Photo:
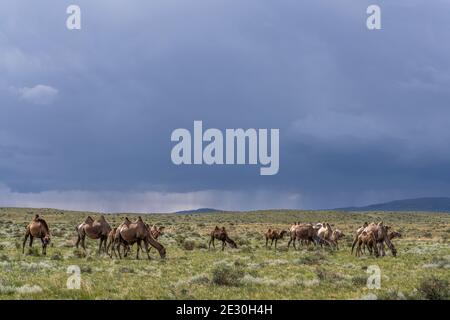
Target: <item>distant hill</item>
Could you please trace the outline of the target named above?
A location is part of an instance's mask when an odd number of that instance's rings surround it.
[[[177,214],[184,214],[201,213],[212,213],[219,212],[223,212],[225,211],[221,210],[210,208],[197,208],[199,209],[187,210],[174,212]]]
[[[430,197],[426,198],[419,198],[411,199],[399,200],[383,203],[368,205],[369,206],[355,207],[337,208],[333,210],[348,211],[417,211],[440,212],[450,212],[450,198],[444,197]]]

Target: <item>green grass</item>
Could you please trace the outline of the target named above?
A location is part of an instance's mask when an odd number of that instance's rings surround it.
[[[380,299],[449,299],[450,263],[450,215],[434,213],[360,213],[293,211],[266,211],[243,213],[225,213],[182,215],[142,215],[147,222],[166,226],[165,234],[159,240],[167,249],[167,259],[161,260],[155,250],[150,251],[153,259],[149,261],[141,254],[141,260],[135,260],[135,248],[128,258],[121,260],[96,255],[98,242],[87,240],[88,249],[86,254],[73,246],[76,239],[75,226],[83,221],[88,214],[97,214],[46,209],[28,209],[4,208],[0,211],[0,299],[361,299],[375,295]],[[269,228],[287,229],[294,221],[311,222],[329,222],[343,231],[348,237],[341,242],[339,251],[317,248],[286,249],[288,237],[278,242],[278,251],[266,249],[262,233]],[[404,234],[403,238],[394,240],[399,256],[394,259],[390,254],[378,259],[368,256],[359,258],[350,255],[350,246],[354,231],[365,221],[382,221]],[[40,240],[35,241],[33,250],[23,255],[20,251],[25,228],[35,212],[47,220],[52,232],[52,244],[48,249],[47,257],[41,256]],[[227,248],[223,253],[217,241],[215,250],[207,250],[208,233],[216,225],[225,226],[231,238],[238,242],[239,248],[234,250]],[[81,268],[81,290],[68,290],[66,284],[68,277],[67,268],[75,264]],[[366,285],[368,276],[367,267],[377,265],[382,271],[381,290],[368,289]],[[136,215],[114,214],[106,217],[111,226],[117,226],[126,215],[133,219]]]

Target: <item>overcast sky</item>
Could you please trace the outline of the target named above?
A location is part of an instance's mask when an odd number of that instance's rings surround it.
[[[341,0],[181,0],[119,1],[101,0],[41,1],[1,0],[0,5],[0,206],[54,207],[80,210],[162,212],[202,207],[243,210],[270,208],[325,208],[366,204],[409,197],[450,195],[450,1],[405,0],[387,1]],[[174,166],[171,161],[171,132],[178,127],[192,129],[194,120],[202,120],[204,128],[280,128],[280,170],[276,176],[259,176],[259,166]],[[65,25],[67,6],[74,3],[81,7],[83,29],[69,32]],[[382,12],[382,30],[371,31],[366,28],[367,6],[374,3],[380,4]]]

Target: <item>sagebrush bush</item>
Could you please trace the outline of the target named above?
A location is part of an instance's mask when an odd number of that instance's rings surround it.
[[[230,286],[237,286],[241,284],[241,280],[244,276],[243,270],[238,267],[222,263],[223,264],[218,264],[213,268],[212,273],[212,282],[217,285]]]
[[[421,281],[420,285],[418,289],[420,296],[426,299],[431,300],[450,300],[450,289],[448,280],[438,278],[434,276],[432,276]]]
[[[186,250],[194,250],[195,248],[195,241],[191,239],[185,239],[183,242],[183,243],[182,247]]]

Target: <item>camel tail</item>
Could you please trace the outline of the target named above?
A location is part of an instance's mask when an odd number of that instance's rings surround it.
[[[358,236],[357,236],[354,241],[353,241],[351,250],[351,254],[353,254],[354,248],[357,242],[358,238]]]

